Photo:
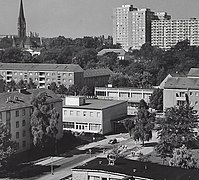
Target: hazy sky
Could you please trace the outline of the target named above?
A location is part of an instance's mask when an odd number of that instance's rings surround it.
[[[173,18],[187,18],[194,17],[199,18],[199,0],[23,0],[27,25],[27,31],[34,31],[40,33],[41,36],[48,37],[53,37],[63,35],[66,37],[81,37],[89,35],[93,36],[102,35],[112,35],[112,16],[113,8],[121,6],[123,4],[131,4],[138,8],[142,8],[147,7],[154,11],[165,11],[172,15]],[[17,34],[17,21],[19,8],[19,4],[20,0],[0,0],[0,34]]]

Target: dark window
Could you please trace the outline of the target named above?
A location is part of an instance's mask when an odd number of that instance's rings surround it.
[[[19,132],[16,132],[16,139],[20,138],[19,137]]]
[[[16,124],[16,128],[19,128],[19,121],[17,121]]]
[[[25,126],[26,125],[26,121],[24,119],[22,122],[22,126]]]
[[[17,109],[15,113],[17,118],[18,116],[19,118],[19,111]]]

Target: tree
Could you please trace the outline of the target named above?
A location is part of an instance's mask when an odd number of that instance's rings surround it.
[[[56,153],[56,136],[58,132],[57,126],[58,122],[59,115],[58,112],[57,113],[55,109],[50,109],[49,104],[48,106],[47,101],[48,95],[45,93],[41,93],[32,99],[31,105],[32,104],[34,108],[33,114],[31,116],[31,129],[34,146],[41,150],[45,149],[45,150],[54,145],[55,151]]]
[[[11,140],[11,135],[8,129],[5,124],[4,124],[2,120],[0,120],[0,167],[6,167],[7,163],[8,165],[9,160],[16,151],[16,143]]]
[[[83,86],[83,87],[80,92],[79,94],[82,96],[89,96],[91,93],[88,86]]]
[[[128,118],[124,120],[123,123],[123,124],[125,128],[128,132],[131,138],[132,134],[132,130],[135,126],[134,121],[133,119]]]
[[[163,111],[163,90],[161,89],[155,89],[153,93],[150,97],[150,102],[149,106],[154,109],[156,110],[160,110]]]
[[[190,107],[189,104],[168,108],[166,109],[165,114],[165,118],[161,119],[157,122],[158,126],[158,135],[159,141],[157,146],[156,147],[156,151],[163,157],[169,156],[172,153],[174,148],[178,148],[184,145],[189,148],[192,147],[196,140],[196,137],[194,133],[194,127],[195,129],[198,125],[197,126],[198,117],[193,109],[193,107]]]
[[[197,163],[195,159],[193,157],[191,153],[187,150],[186,146],[183,145],[182,147],[178,148],[175,149],[173,153],[173,157],[170,159],[169,164],[171,166],[179,167],[184,168],[190,169],[197,168]]]
[[[37,88],[37,84],[33,82],[32,78],[30,78],[28,83],[27,86],[28,89],[36,89]]]
[[[27,87],[27,83],[22,79],[17,83],[17,89],[23,89]]]
[[[137,116],[135,118],[135,128],[134,126],[133,131],[134,139],[137,140],[141,140],[142,142],[143,147],[144,145],[144,141],[149,141],[152,137],[152,131],[154,127],[154,124],[155,118],[154,114],[153,114],[148,111],[148,107],[145,101],[143,100],[141,100],[139,106]]]
[[[6,83],[5,85],[5,89],[6,91],[10,91],[11,92],[16,90],[17,89],[17,85],[15,81],[12,79],[11,80],[11,81]]]
[[[56,82],[52,82],[48,87],[48,89],[52,90],[55,94],[56,93],[58,88]]]

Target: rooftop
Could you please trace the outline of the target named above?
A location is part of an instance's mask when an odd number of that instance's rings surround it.
[[[124,103],[126,103],[126,101],[118,100],[108,100],[92,99],[86,99],[86,100],[85,104],[84,104],[80,106],[65,105],[64,103],[63,107],[69,108],[82,109],[87,109],[102,110],[108,108]]]
[[[169,78],[168,78],[165,84],[164,88],[169,89],[199,89],[199,78],[195,78],[179,77],[171,77]]]
[[[199,68],[191,68],[190,71],[189,71],[187,76],[190,77],[199,77]]]
[[[89,77],[104,76],[110,75],[114,73],[108,68],[100,68],[98,69],[88,69],[84,71],[84,77],[87,77],[85,78]]]
[[[117,173],[129,176],[131,176],[154,179],[155,180],[187,180],[185,179],[194,180],[199,179],[199,170],[192,170],[175,167],[166,166],[148,162],[143,162],[132,160],[120,158],[115,161],[115,165],[113,166],[108,165],[108,160],[105,158],[97,158],[95,159],[90,161],[85,164],[76,167],[72,169],[72,171],[76,170],[87,171],[97,172],[101,171],[106,172]]]
[[[11,92],[0,93],[0,111],[2,111],[27,107],[31,106],[31,101],[33,97],[33,96],[37,96],[39,93],[46,92],[48,96],[47,101],[48,103],[53,102],[62,101],[53,91],[46,89],[42,89],[43,88],[39,89],[33,89],[20,92],[17,91]]]
[[[104,55],[104,54],[109,52],[113,52],[121,56],[124,56],[126,52],[124,49],[104,49],[100,51],[99,51],[97,55],[100,56]]]
[[[83,70],[79,65],[73,64],[42,64],[24,63],[0,63],[0,70],[15,70],[38,71],[57,71],[74,72],[83,72]]]

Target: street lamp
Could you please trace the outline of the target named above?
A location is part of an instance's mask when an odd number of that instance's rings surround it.
[[[53,155],[51,158],[51,175],[54,175],[53,162]]]

